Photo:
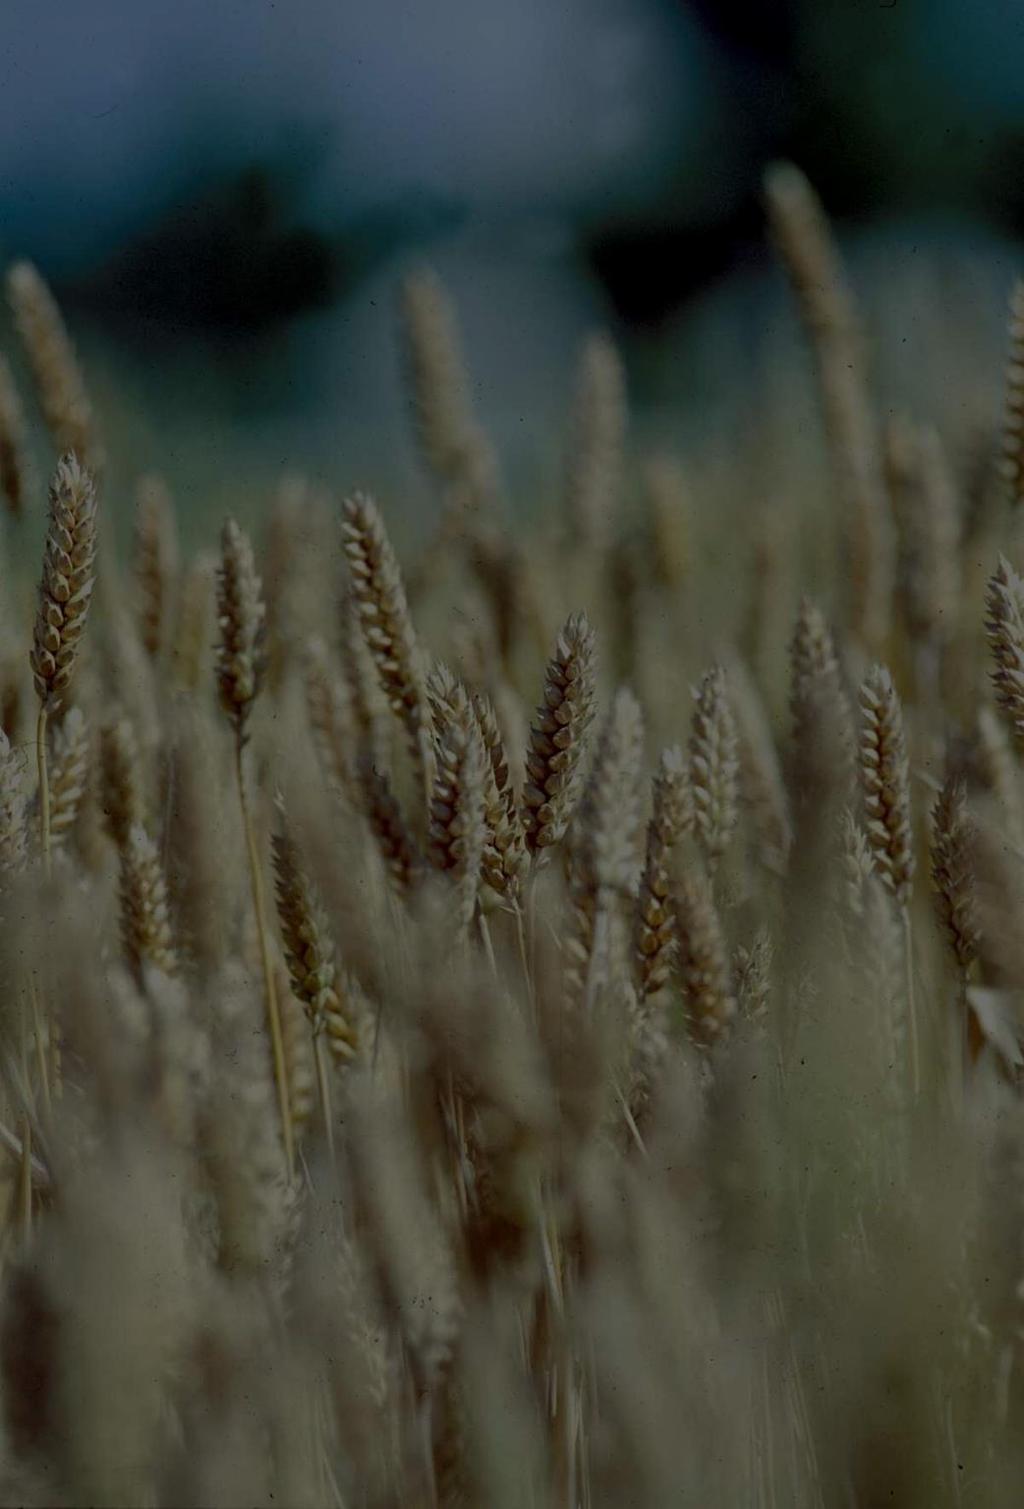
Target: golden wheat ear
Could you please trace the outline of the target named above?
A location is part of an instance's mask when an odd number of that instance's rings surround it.
[[[23,261],[12,265],[7,276],[7,292],[16,327],[29,363],[40,406],[55,447],[60,453],[74,452],[95,476],[103,470],[104,457],[86,387],[74,348],[54,296],[39,272],[31,263]]]
[[[146,966],[150,966],[169,976],[178,974],[178,956],[172,937],[165,880],[156,847],[141,824],[134,824],[130,829],[121,852],[120,894],[121,898],[122,946],[126,962],[141,984]]]
[[[133,564],[136,593],[136,608],[141,640],[146,652],[153,661],[159,660],[165,651],[169,635],[170,618],[177,587],[178,563],[177,530],[173,499],[165,482],[158,476],[146,476],[140,480],[137,491],[134,527]]]
[[[716,666],[707,672],[693,694],[694,706],[689,752],[689,773],[695,820],[695,830],[709,869],[712,873],[729,847],[738,821],[739,768],[736,726],[728,696],[726,676],[722,667]]]
[[[97,501],[92,476],[70,452],[57,465],[49,492],[49,516],[30,663],[39,704],[36,735],[41,847],[45,868],[50,866],[50,802],[47,763],[47,723],[52,712],[59,708],[73,680],[95,583],[97,524]]]
[[[640,999],[656,994],[668,983],[676,938],[675,913],[671,898],[670,862],[674,848],[693,827],[693,808],[684,756],[678,745],[662,752],[653,784],[653,811],[647,827],[645,859],[639,890],[634,931],[634,948]]]
[[[1008,501],[1018,507],[1024,499],[1024,279],[1016,279],[1011,293],[1008,324],[1009,350],[1006,369],[1003,408],[1002,460],[1002,476]]]
[[[565,832],[577,801],[580,766],[594,710],[596,671],[595,635],[584,613],[572,615],[563,626],[545,673],[544,698],[530,727],[522,802],[522,816],[526,843],[531,854],[556,844]]]
[[[232,518],[224,523],[221,538],[221,557],[217,580],[217,601],[220,636],[217,650],[216,673],[221,706],[235,730],[238,742],[245,743],[249,718],[265,674],[265,609],[260,579],[257,573],[251,540]]]
[[[805,330],[814,355],[827,441],[843,508],[840,526],[842,580],[848,585],[851,631],[866,647],[880,653],[888,633],[894,571],[894,541],[886,497],[877,427],[870,400],[860,322],[822,204],[802,171],[791,163],[776,163],[765,174],[764,191],[771,231],[799,306]]]
[[[433,772],[423,658],[411,618],[401,572],[377,506],[366,494],[355,493],[344,502],[343,539],[353,600],[362,634],[389,706],[405,730],[410,753],[428,799]]]
[[[623,456],[627,420],[624,373],[618,351],[609,336],[597,334],[588,339],[580,359],[567,467],[566,508],[572,538],[580,548],[596,554],[606,549],[615,532],[623,468]]]

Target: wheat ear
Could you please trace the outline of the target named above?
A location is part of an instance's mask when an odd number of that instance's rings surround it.
[[[134,570],[139,628],[142,644],[151,659],[158,660],[163,653],[167,638],[169,616],[176,584],[178,557],[174,506],[169,489],[160,477],[148,476],[141,479],[137,490],[134,535]]]
[[[153,966],[170,977],[178,973],[178,960],[171,933],[166,884],[156,847],[141,824],[133,824],[121,851],[121,875],[120,882],[122,945],[126,960],[141,985],[146,966]]]
[[[673,850],[693,825],[693,809],[683,754],[679,746],[672,746],[662,753],[653,783],[653,811],[647,827],[645,859],[640,883],[634,934],[634,949],[641,1002],[667,985],[676,942],[674,909],[671,900],[670,862]]]
[[[17,330],[28,359],[43,415],[56,448],[61,453],[74,451],[95,476],[102,470],[103,458],[92,410],[76,355],[58,306],[47,284],[33,265],[23,261],[12,266],[8,273],[7,290]]]
[[[265,608],[250,539],[230,518],[223,527],[218,587],[219,638],[216,665],[220,703],[234,730],[235,773],[247,849],[253,906],[259,938],[267,1018],[284,1149],[290,1176],[294,1167],[293,1127],[288,1098],[287,1068],[264,899],[261,863],[252,819],[243,759],[250,715],[265,674]]]
[[[640,822],[640,771],[643,755],[643,721],[639,704],[630,689],[623,687],[617,690],[602,728],[594,760],[574,823],[573,864],[577,917],[583,925],[583,944],[587,957],[583,1010],[589,1017],[602,973],[610,973],[610,927],[624,916],[634,897],[638,864],[637,841]]]
[[[78,817],[88,784],[91,743],[89,724],[78,706],[69,709],[55,730],[50,764],[49,779],[51,852],[61,851]]]
[[[920,1076],[918,1032],[915,1013],[912,948],[909,909],[915,865],[911,824],[909,774],[900,702],[887,667],[876,665],[870,669],[860,689],[861,723],[859,763],[867,839],[876,872],[900,909],[904,933],[912,1079],[915,1096],[920,1090]]]
[[[780,255],[795,293],[816,364],[827,439],[843,505],[843,579],[849,583],[853,630],[868,648],[879,650],[888,632],[893,571],[893,539],[888,513],[876,427],[869,400],[862,339],[855,307],[822,205],[803,172],[788,162],[771,167],[765,177],[765,193],[770,223]]]
[[[27,500],[34,491],[34,479],[26,445],[26,420],[9,362],[0,354],[0,491],[12,516],[17,519],[22,517]]]
[[[436,768],[429,811],[429,855],[434,866],[451,875],[457,896],[456,913],[458,935],[465,936],[472,921],[477,900],[486,834],[484,792],[486,757],[479,728],[465,693],[438,717],[436,740]]]
[[[108,833],[119,851],[123,849],[133,825],[144,822],[144,804],[139,783],[140,757],[133,726],[126,717],[115,714],[100,729],[100,803]]]
[[[677,966],[693,1034],[699,1043],[710,1044],[724,1032],[736,1013],[737,1005],[720,920],[708,883],[699,871],[689,870],[679,878],[674,888],[678,950]]]
[[[526,757],[526,770],[522,801],[523,824],[526,843],[531,855],[558,842],[565,832],[577,798],[579,767],[593,713],[596,665],[595,636],[584,614],[575,614],[566,621],[546,669],[543,700],[531,726]]]
[[[481,693],[473,697],[473,708],[487,757],[484,779],[484,808],[486,828],[486,841],[483,858],[483,878],[489,888],[515,909],[519,903],[525,867],[526,855],[521,820],[511,779],[505,747],[496,712],[490,700]]]
[[[334,948],[317,893],[301,864],[297,847],[288,827],[283,802],[277,800],[278,824],[272,840],[272,848],[278,920],[293,993],[307,1015],[314,1042],[318,1087],[328,1147],[333,1158],[334,1143],[329,1090],[323,1058],[323,1037],[335,1065],[347,1064],[355,1054],[359,1041],[357,1027],[338,991]]]
[[[1002,473],[1008,498],[1012,505],[1017,506],[1024,500],[1024,280],[1017,279],[1012,289],[1009,313],[1009,351],[1005,379],[1002,444]]]
[[[49,516],[31,660],[35,688],[38,696],[37,747],[41,841],[44,865],[50,868],[50,811],[46,756],[47,717],[60,703],[72,680],[95,582],[96,526],[96,495],[92,478],[71,453],[59,461],[49,491]]]
[[[1024,745],[1024,582],[1005,557],[1000,557],[997,568],[988,582],[986,599],[987,615],[985,628],[993,663],[991,674],[997,704],[1019,747]]]
[[[370,497],[358,492],[345,500],[343,524],[344,548],[349,567],[352,598],[357,609],[363,635],[377,672],[378,680],[391,709],[405,729],[410,752],[428,800],[433,776],[422,657],[410,614],[400,570],[377,506]]]
[[[625,383],[619,354],[609,336],[598,334],[589,339],[580,358],[567,477],[567,511],[572,534],[578,545],[594,553],[606,548],[613,532],[615,513],[621,481],[626,421]]]
[[[18,872],[25,864],[27,849],[26,820],[26,796],[24,784],[24,762],[19,751],[13,749],[5,733],[0,729],[0,880]]]
[[[738,751],[736,727],[727,692],[725,671],[716,665],[707,672],[693,693],[694,705],[689,751],[689,770],[696,832],[711,874],[729,846],[738,820]]]
[[[979,941],[972,848],[975,838],[975,827],[968,808],[966,785],[961,777],[951,776],[945,783],[932,811],[931,870],[940,921],[958,964],[962,970],[967,971],[978,955]]]

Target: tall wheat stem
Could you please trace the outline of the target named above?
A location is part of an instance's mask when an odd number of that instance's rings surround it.
[[[40,838],[45,871],[48,877],[51,871],[50,834],[50,802],[46,745],[48,714],[45,704],[40,706],[37,719],[37,759],[39,802]]]
[[[329,1158],[333,1168],[335,1161],[335,1154],[329,1083],[323,1047],[323,1031],[317,1031],[313,1038],[314,1053],[317,1078],[318,1096],[322,1113]]]
[[[248,854],[252,897],[258,933],[264,982],[268,1028],[271,1040],[274,1073],[285,1152],[289,1176],[294,1172],[294,1143],[287,1084],[287,1072],[280,1015],[265,910],[263,882],[245,778],[243,755],[243,740],[239,735],[235,742],[235,765],[241,812]]]
[[[908,1027],[912,1089],[915,1099],[920,1095],[920,1061],[918,1024],[916,1015],[912,937],[909,909],[905,904],[901,909],[901,919],[903,931],[907,989]]]

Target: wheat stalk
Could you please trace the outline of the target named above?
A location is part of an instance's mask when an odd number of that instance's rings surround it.
[[[259,938],[268,1026],[286,1162],[290,1177],[294,1164],[294,1148],[280,1015],[264,905],[262,868],[251,814],[243,758],[249,719],[265,673],[265,607],[250,540],[230,518],[222,528],[221,561],[218,576],[218,611],[220,634],[217,651],[216,670],[220,704],[234,729],[235,773],[248,856],[253,909]]]

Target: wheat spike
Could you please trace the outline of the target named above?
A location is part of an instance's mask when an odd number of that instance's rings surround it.
[[[985,628],[993,663],[991,675],[997,704],[1018,745],[1024,744],[1024,582],[1006,559],[1001,556],[996,569],[989,581],[986,596],[987,615]]]
[[[1005,379],[1002,448],[1002,473],[1009,502],[1016,507],[1024,498],[1024,280],[1017,278],[1012,289],[1009,313],[1009,351]]]
[[[359,766],[359,779],[366,818],[377,845],[391,884],[398,895],[405,896],[413,889],[421,870],[418,853],[386,774],[364,758]]]
[[[305,681],[306,703],[310,724],[315,736],[318,755],[327,781],[335,792],[343,795],[352,791],[355,783],[358,754],[357,736],[350,702],[344,683],[331,667],[326,646],[321,638],[316,637],[307,641],[305,657]]]
[[[172,937],[165,881],[156,847],[142,826],[136,823],[130,830],[121,854],[120,886],[122,947],[126,961],[141,984],[145,967],[149,965],[170,976],[178,973],[178,960]]]
[[[765,928],[760,928],[749,946],[741,944],[734,949],[732,968],[738,1011],[745,1019],[757,1022],[763,1020],[767,1013],[771,989],[771,972],[774,952],[770,936]]]
[[[89,725],[80,708],[74,706],[68,710],[54,733],[49,780],[50,822],[51,843],[56,851],[64,846],[77,819],[86,790],[91,751]]]
[[[57,707],[72,681],[95,582],[96,522],[96,495],[92,478],[73,454],[66,454],[58,464],[49,491],[50,510],[31,661],[36,691],[43,709],[50,711]]]
[[[260,579],[256,571],[251,541],[233,519],[224,523],[221,538],[221,558],[217,581],[218,615],[220,634],[217,650],[216,671],[221,706],[234,727],[239,741],[244,743],[248,722],[255,699],[261,687],[265,670],[265,610]]]
[[[887,510],[879,444],[868,394],[862,339],[855,308],[821,203],[803,173],[789,162],[770,167],[764,181],[771,229],[795,293],[814,354],[828,442],[844,508],[841,531],[843,580],[848,582],[853,631],[869,649],[881,649],[888,629],[894,562],[892,532]]]
[[[0,876],[9,876],[23,869],[27,851],[25,773],[23,758],[18,750],[13,749],[6,735],[0,729]]]
[[[450,874],[456,885],[458,930],[463,933],[470,927],[477,898],[486,835],[485,820],[484,784],[487,761],[479,728],[464,692],[462,703],[440,718],[436,738],[436,767],[429,813],[430,858],[435,867]]]
[[[698,871],[689,870],[679,878],[674,888],[678,945],[677,966],[692,1033],[699,1043],[711,1043],[727,1028],[736,1013],[737,1005],[720,920],[706,880]]]
[[[593,713],[596,662],[594,634],[584,614],[575,614],[566,621],[545,672],[544,699],[531,725],[526,760],[526,774],[522,798],[523,824],[527,846],[531,853],[557,843],[567,828],[577,797],[579,767]]]
[[[625,385],[620,357],[608,335],[596,334],[587,341],[580,360],[567,476],[567,512],[573,536],[579,545],[596,552],[606,548],[614,530],[615,512],[619,500],[626,421]]]
[[[867,837],[878,875],[902,907],[909,902],[915,865],[911,830],[909,776],[900,703],[888,669],[876,664],[867,674],[860,691],[861,727],[859,758]]]
[[[376,504],[366,494],[355,493],[344,502],[343,537],[353,600],[358,611],[361,630],[377,671],[379,682],[391,709],[405,729],[414,764],[428,791],[432,777],[432,761],[429,743],[429,724],[422,657],[411,619],[401,573]]]
[[[966,785],[961,778],[952,775],[944,784],[932,813],[931,871],[940,922],[961,970],[967,971],[978,954],[979,936],[976,901],[973,852],[976,836],[967,801]]]
[[[334,946],[328,932],[325,914],[315,889],[301,865],[297,847],[287,825],[283,804],[277,801],[278,826],[271,840],[278,916],[292,990],[305,1011],[315,1037],[324,1034],[333,1061],[339,1066],[350,1062],[356,1051],[359,1041],[357,1025],[339,991]]]
[[[140,786],[140,756],[133,727],[128,718],[114,714],[100,729],[100,803],[108,833],[118,849],[122,850],[134,825],[143,823],[145,815],[143,798]]]
[[[634,933],[634,947],[641,1000],[658,992],[667,984],[675,949],[676,921],[671,895],[671,860],[674,849],[693,825],[693,809],[683,754],[679,746],[672,746],[662,753],[653,783],[653,811],[647,827],[645,860],[640,882]]]
[[[695,830],[710,869],[714,869],[728,848],[738,821],[738,747],[735,723],[727,692],[725,671],[720,665],[707,672],[693,692],[694,708],[689,749],[689,776],[694,810]]]
[[[487,758],[484,773],[484,810],[486,838],[482,864],[484,882],[496,895],[514,904],[518,902],[526,869],[526,853],[522,825],[503,740],[496,712],[489,698],[482,694],[473,696],[473,708]]]
[[[55,447],[61,453],[74,452],[95,476],[102,471],[104,457],[97,433],[94,417],[75,351],[53,294],[38,271],[31,263],[23,261],[13,265],[8,272],[7,291],[16,326],[29,362],[44,417]]]
[[[147,654],[155,661],[163,654],[168,635],[168,622],[176,586],[178,558],[174,506],[169,489],[160,477],[148,476],[141,479],[137,490],[134,535],[134,569],[140,637]]]
[[[435,273],[422,268],[407,277],[402,288],[402,310],[408,380],[420,446],[427,465],[443,482],[457,478],[464,463],[467,434],[472,426],[464,361],[459,346],[454,312],[448,296]]]
[[[12,371],[6,359],[0,354],[0,491],[12,516],[16,519],[22,517],[28,500],[34,491],[35,481],[26,446],[26,421]]]
[[[643,721],[639,704],[630,689],[623,687],[617,690],[602,728],[593,763],[575,820],[574,863],[583,870],[587,884],[598,896],[631,898],[635,892],[638,863],[637,841],[639,826],[640,770],[643,757]]]
[[[191,560],[183,573],[173,642],[172,659],[176,683],[181,689],[194,692],[202,685],[208,672],[207,663],[208,644],[212,639],[213,607],[218,559],[210,552],[202,551]]]

